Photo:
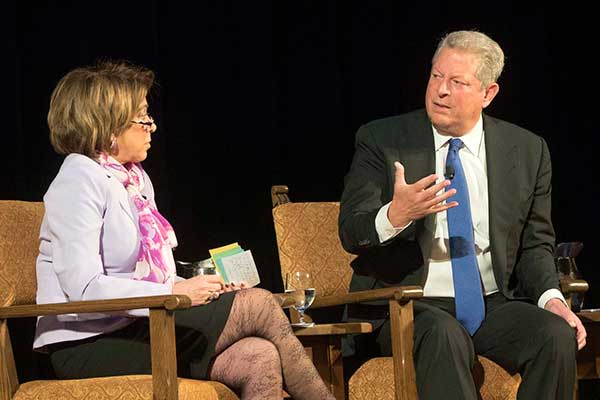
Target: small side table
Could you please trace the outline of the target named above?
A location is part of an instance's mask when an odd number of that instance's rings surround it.
[[[362,322],[351,323],[317,324],[309,328],[303,328],[295,330],[295,334],[303,345],[307,353],[313,362],[322,379],[332,392],[337,400],[343,400],[346,398],[341,350],[341,337],[348,334],[364,333],[368,333],[372,332],[372,327],[370,323]]]

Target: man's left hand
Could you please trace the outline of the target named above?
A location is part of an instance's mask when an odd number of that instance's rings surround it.
[[[576,314],[571,311],[559,298],[553,298],[547,301],[544,308],[549,311],[563,318],[570,326],[576,330],[576,335],[578,346],[578,351],[586,345],[586,340],[587,334],[585,329],[581,321]]]

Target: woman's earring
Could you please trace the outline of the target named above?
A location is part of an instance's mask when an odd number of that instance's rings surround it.
[[[113,136],[111,142],[110,149],[112,154],[117,154],[118,152],[118,146],[116,137]]]

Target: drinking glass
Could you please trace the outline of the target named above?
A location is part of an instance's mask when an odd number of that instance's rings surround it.
[[[209,258],[204,260],[189,262],[178,260],[175,261],[176,265],[177,274],[182,277],[188,279],[198,275],[210,275],[219,274],[211,258]]]
[[[315,324],[304,321],[304,312],[310,307],[314,300],[315,296],[315,290],[311,273],[300,271],[286,273],[285,289],[286,293],[293,293],[297,298],[295,303],[292,307],[298,311],[299,315],[299,322],[291,325],[295,327],[309,327]]]

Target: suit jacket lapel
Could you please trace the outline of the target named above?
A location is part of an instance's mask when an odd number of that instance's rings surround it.
[[[435,148],[432,128],[431,123],[424,109],[416,124],[416,128],[405,151],[402,156],[405,161],[405,176],[407,183],[413,183],[431,174],[435,173]],[[431,252],[432,239],[435,229],[435,215],[430,215],[416,222],[416,237],[419,243],[423,257],[427,260]]]
[[[433,133],[431,124],[424,110],[423,110],[419,117],[415,122],[414,130],[410,134],[403,138],[403,142],[398,146],[401,150],[401,159],[405,167],[405,178],[407,183],[411,184],[431,174],[435,173],[435,153]]]
[[[514,200],[519,188],[514,186],[520,182],[512,176],[518,171],[518,161],[519,149],[516,143],[510,141],[506,134],[499,129],[496,123],[484,114],[483,118],[485,135],[489,209],[490,244],[492,253],[492,260],[496,274],[496,280],[503,277],[497,273],[505,270],[506,261],[504,257],[505,251],[506,236],[514,214]],[[504,282],[498,281],[498,285],[501,289]]]

